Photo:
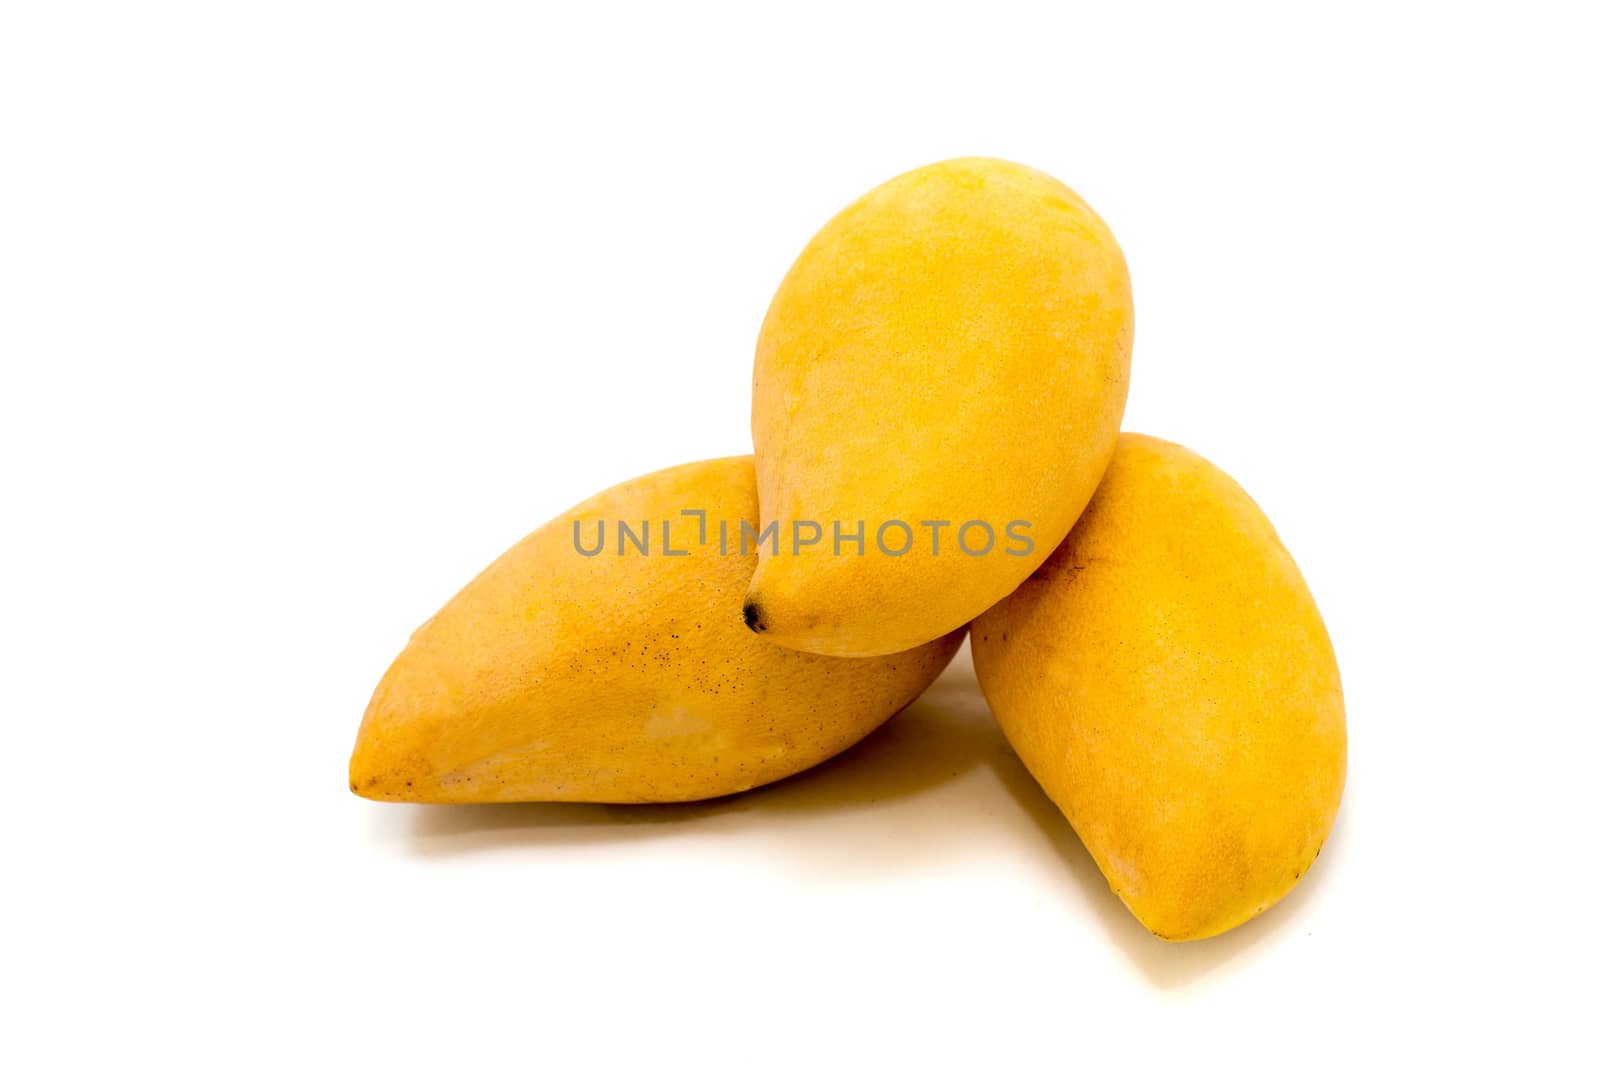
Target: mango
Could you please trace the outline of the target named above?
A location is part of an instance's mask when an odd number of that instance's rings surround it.
[[[759,334],[754,369],[752,419],[761,519],[775,527],[754,574],[743,612],[752,629],[790,648],[841,656],[886,655],[925,643],[964,624],[1010,592],[1058,545],[1091,496],[1113,453],[1128,389],[1133,331],[1132,291],[1123,255],[1109,229],[1073,191],[1040,171],[1001,160],[973,158],[924,166],[872,190],[829,221],[802,251],[775,294]]]
[[[740,524],[755,525],[757,508],[753,460],[747,455],[674,467],[615,486],[538,529],[490,565],[415,633],[376,688],[359,729],[348,771],[351,791],[371,799],[434,803],[531,801],[654,802],[695,800],[744,791],[806,769],[849,747],[917,698],[950,660],[965,635],[962,627],[903,653],[871,659],[827,658],[787,649],[756,637],[741,623],[740,606],[756,560],[737,549]]]
[[[1290,891],[1315,859],[1334,824],[1346,773],[1346,730],[1342,686],[1330,639],[1306,583],[1264,514],[1233,480],[1195,453],[1152,437],[1124,434],[1103,481],[1080,521],[1045,566],[972,624],[973,658],[980,685],[1003,732],[1034,778],[1066,816],[1116,894],[1152,933],[1171,941],[1221,934],[1265,910]]]

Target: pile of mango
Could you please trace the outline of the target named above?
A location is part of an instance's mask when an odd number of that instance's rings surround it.
[[[919,697],[970,634],[974,670],[995,718],[1017,755],[1070,822],[1115,892],[1153,934],[1172,941],[1214,936],[1257,915],[1288,893],[1321,850],[1338,808],[1347,766],[1343,694],[1331,642],[1304,580],[1264,514],[1232,479],[1191,450],[1121,429],[1134,342],[1131,284],[1123,254],[1105,223],[1070,189],[1040,171],[994,159],[961,159],[917,169],[870,191],[827,223],[799,255],[771,302],[755,350],[752,419],[754,453],[669,468],[608,489],[541,527],[501,556],[419,629],[379,683],[361,723],[350,765],[350,789],[369,799],[423,803],[692,801],[745,791],[805,770],[848,748]]]

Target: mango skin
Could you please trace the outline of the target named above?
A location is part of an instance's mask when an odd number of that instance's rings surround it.
[[[1125,433],[1103,483],[1063,545],[1034,576],[971,625],[975,671],[998,723],[1025,765],[1070,822],[1118,896],[1153,934],[1169,940],[1193,940],[1224,932],[1259,914],[1287,894],[1316,858],[1333,825],[1346,774],[1346,731],[1342,687],[1330,639],[1304,580],[1264,514],[1233,480],[1190,450],[1151,437]]]
[[[772,300],[759,337],[754,369],[752,423],[763,522],[778,521],[784,539],[780,552],[762,557],[747,600],[752,627],[785,646],[832,655],[881,655],[913,647],[967,622],[1015,588],[1060,542],[1089,499],[1114,450],[1129,383],[1133,327],[1132,289],[1122,253],[1107,226],[1070,189],[1039,171],[998,159],[959,159],[917,169],[872,190],[825,225],[801,253]],[[917,535],[911,551],[897,557],[876,550],[874,535],[887,520],[905,521]],[[960,524],[985,521],[997,536],[994,551],[970,557],[954,544]],[[824,548],[793,554],[788,537],[794,521],[817,521],[827,533]],[[1005,532],[1011,521],[1027,522],[1033,550],[1012,556]],[[863,556],[847,541],[832,555],[834,522],[847,534],[864,522],[868,548]],[[937,556],[925,522],[948,521]],[[975,551],[984,541],[980,526],[968,541]],[[904,535],[890,532],[891,549]]]
[[[693,800],[740,792],[804,770],[849,747],[911,702],[939,675],[964,638],[964,629],[895,656],[856,660],[823,658],[782,648],[753,635],[742,623],[740,606],[755,560],[736,551],[721,555],[717,526],[757,518],[753,460],[746,455],[673,467],[611,488],[537,530],[494,562],[416,632],[380,682],[362,720],[348,770],[352,792],[376,800],[442,803],[530,801],[657,802]],[[616,520],[651,525],[651,554],[616,554]],[[608,523],[605,551],[587,558],[574,548],[573,521],[581,520],[582,544],[592,549],[598,520]],[[707,510],[707,544],[699,544],[699,519],[680,514],[685,507]],[[671,520],[671,551],[685,556],[662,554],[661,520]]]

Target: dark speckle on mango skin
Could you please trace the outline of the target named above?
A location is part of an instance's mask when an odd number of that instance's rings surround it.
[[[758,633],[765,632],[768,627],[761,609],[759,605],[753,601],[745,601],[743,608],[743,618],[746,626],[754,632]]]

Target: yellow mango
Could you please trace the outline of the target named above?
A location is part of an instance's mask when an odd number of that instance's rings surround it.
[[[604,491],[531,534],[494,562],[417,631],[382,679],[361,723],[349,769],[351,791],[378,800],[425,802],[582,801],[627,803],[693,800],[743,791],[811,767],[855,743],[916,698],[951,659],[965,631],[954,632],[900,654],[872,659],[830,659],[783,648],[754,636],[741,622],[740,605],[756,559],[738,550],[739,525],[757,520],[753,461],[747,456],[706,461],[660,471]]]
[[[1015,588],[1060,542],[1089,499],[1113,452],[1129,384],[1133,321],[1130,281],[1122,253],[1107,226],[1067,187],[1037,170],[995,159],[959,159],[914,170],[869,192],[827,223],[806,247],[781,283],[760,330],[754,370],[752,423],[762,521],[776,524],[777,543],[761,556],[744,610],[751,628],[788,647],[834,655],[878,655],[901,651],[959,627]]]
[[[1259,914],[1289,892],[1317,856],[1333,824],[1346,776],[1346,735],[1342,688],[1330,638],[1303,578],[1262,511],[1231,478],[1191,451],[1151,437],[1124,434],[1107,474],[1080,521],[1042,569],[971,625],[975,671],[999,725],[1030,772],[1071,823],[1114,891],[1150,931],[1167,940],[1191,940],[1221,933]]]

